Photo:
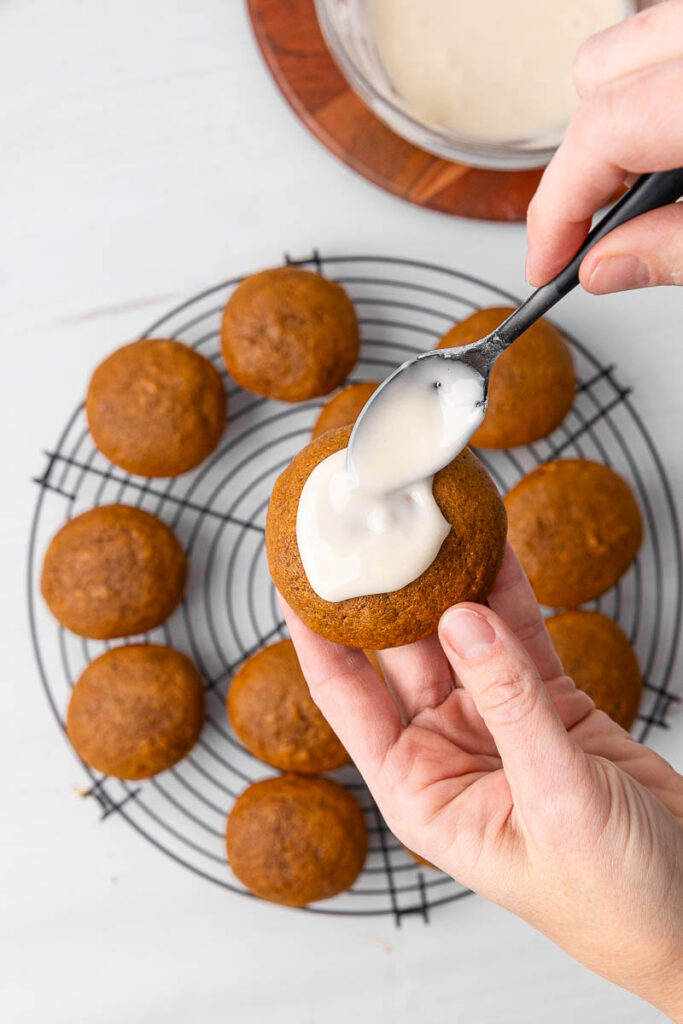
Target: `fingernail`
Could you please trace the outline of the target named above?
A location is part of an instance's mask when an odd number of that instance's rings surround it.
[[[651,276],[649,267],[644,261],[637,257],[629,255],[607,257],[600,260],[590,276],[587,287],[592,294],[604,294],[616,291],[645,287],[650,284]]]
[[[444,615],[441,622],[441,631],[447,643],[458,656],[464,659],[473,659],[483,656],[494,643],[496,636],[495,631],[485,617],[480,614],[469,609],[453,608]]]

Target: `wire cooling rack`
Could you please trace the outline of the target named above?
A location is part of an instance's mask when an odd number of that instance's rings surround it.
[[[241,277],[209,289],[170,311],[141,335],[176,337],[206,355],[224,375],[229,405],[229,428],[219,448],[195,471],[167,481],[130,476],[106,460],[95,448],[88,432],[82,404],[74,411],[36,479],[39,489],[30,536],[28,567],[30,627],[40,675],[49,702],[62,730],[70,689],[87,663],[111,644],[80,639],[60,628],[44,607],[38,590],[42,557],[51,536],[69,518],[101,503],[122,502],[139,506],[161,517],[172,527],[189,553],[190,575],[184,603],[163,626],[142,638],[178,647],[192,656],[206,681],[208,721],[196,748],[181,764],[153,779],[131,785],[84,768],[91,781],[85,793],[100,806],[102,821],[116,814],[173,859],[221,887],[248,895],[225,863],[223,836],[226,813],[247,784],[275,773],[243,749],[225,718],[225,696],[232,674],[251,653],[286,634],[267,569],[263,529],[269,495],[276,477],[307,440],[323,399],[292,405],[267,400],[237,388],[226,376],[220,355],[219,330],[222,307]],[[669,704],[678,699],[669,687],[679,640],[682,599],[680,530],[669,484],[654,444],[611,366],[602,366],[584,345],[569,335],[579,383],[576,401],[564,423],[545,441],[506,452],[478,452],[503,493],[534,466],[557,457],[587,457],[612,466],[631,483],[645,519],[645,540],[636,564],[613,590],[591,605],[618,619],[636,649],[647,681],[635,735],[643,741],[652,728],[665,728]],[[344,285],[356,305],[363,334],[362,354],[351,380],[382,378],[401,361],[433,345],[449,326],[483,305],[517,304],[518,298],[485,281],[451,269],[405,259],[364,256],[324,256],[316,252],[309,258],[286,261],[315,269]],[[389,832],[360,777],[351,766],[333,776],[353,790],[365,809],[370,839],[366,868],[350,891],[306,910],[329,914],[368,915],[391,913],[398,924],[404,915],[419,914],[428,920],[430,909],[468,894],[456,881],[413,862]]]

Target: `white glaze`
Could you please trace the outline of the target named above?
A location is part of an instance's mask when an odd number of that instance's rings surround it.
[[[482,377],[463,363],[437,358],[423,360],[410,375],[408,385],[400,376],[369,409],[354,443],[354,467],[347,467],[347,449],[342,449],[321,462],[308,477],[301,494],[297,517],[297,540],[302,563],[311,587],[323,599],[332,601],[399,590],[422,574],[432,563],[450,529],[432,494],[433,474],[456,457],[484,418]]]
[[[564,128],[577,103],[571,76],[572,58],[583,40],[632,12],[633,4],[624,0],[427,0],[374,0],[375,29],[379,53],[388,75],[407,108],[416,119],[466,135],[495,139],[543,138]]]
[[[375,493],[384,493],[401,488],[415,481],[429,477],[452,460],[465,446],[483,418],[483,381],[479,373],[460,361],[439,357],[430,357],[418,361],[407,375],[398,375],[379,396],[364,415],[363,429],[354,440],[352,472],[361,487]]]

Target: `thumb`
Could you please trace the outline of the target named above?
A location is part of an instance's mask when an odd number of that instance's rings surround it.
[[[555,804],[559,793],[574,785],[586,767],[584,755],[568,734],[556,711],[534,664],[520,642],[499,617],[487,607],[471,604],[461,604],[449,609],[442,617],[439,627],[439,638],[458,680],[471,695],[478,711],[496,743],[515,804],[523,810],[543,805],[546,797]]]
[[[683,285],[683,203],[675,203],[639,216],[613,230],[591,249],[583,261],[580,270],[580,280],[585,289],[594,294],[602,294],[629,289],[659,285]]]

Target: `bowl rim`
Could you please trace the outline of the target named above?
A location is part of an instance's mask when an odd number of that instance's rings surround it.
[[[326,0],[313,0],[316,14],[324,40],[335,62],[354,91],[389,128],[414,145],[444,159],[490,170],[530,170],[546,166],[556,150],[560,141],[553,145],[540,145],[516,150],[510,148],[514,143],[489,143],[478,138],[465,135],[456,136],[436,126],[419,120],[379,91],[369,80],[348,53],[330,17]]]

